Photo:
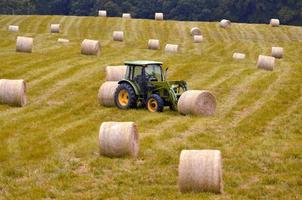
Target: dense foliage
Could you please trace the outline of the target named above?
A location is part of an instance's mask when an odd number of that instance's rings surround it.
[[[280,18],[283,24],[287,24],[302,25],[302,1],[294,0],[208,0],[84,0],[0,0],[0,13],[5,14],[48,14],[71,15],[96,15],[98,9],[106,9],[109,16],[119,16],[124,12],[130,12],[134,17],[141,18],[153,18],[155,12],[164,12],[166,18],[180,20],[209,21],[218,20],[222,18],[227,18],[233,21],[243,22],[266,23],[271,18]]]

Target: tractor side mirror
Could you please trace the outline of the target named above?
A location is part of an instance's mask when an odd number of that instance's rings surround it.
[[[165,71],[165,78],[164,76],[165,80],[167,80],[168,72],[169,68],[167,67]]]

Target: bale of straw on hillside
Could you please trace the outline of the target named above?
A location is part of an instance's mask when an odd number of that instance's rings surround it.
[[[160,41],[156,39],[150,39],[148,42],[148,48],[152,50],[156,50],[160,49]]]
[[[162,13],[155,13],[155,20],[164,20],[164,14]]]
[[[123,41],[124,39],[124,32],[122,31],[114,31],[113,34],[113,40],[116,41]]]
[[[165,47],[165,52],[170,53],[177,53],[179,48],[179,45],[171,44],[167,44]]]
[[[222,21],[221,19],[219,26],[222,28],[229,28],[231,25],[231,21],[229,20],[223,19]]]
[[[60,43],[68,43],[71,42],[67,39],[62,38],[58,38],[57,42],[58,41]]]
[[[222,165],[222,158],[220,150],[183,150],[180,155],[179,167],[178,169],[179,179],[178,183],[179,189],[182,193],[193,192],[204,192],[223,193]]]
[[[60,24],[51,24],[50,29],[51,29],[51,33],[59,33],[60,31]]]
[[[127,66],[107,66],[105,70],[106,72],[106,81],[119,81],[125,78]]]
[[[197,27],[193,27],[191,30],[191,35],[193,36],[197,35],[201,35],[201,30]]]
[[[270,71],[273,71],[274,70],[275,62],[275,58],[270,56],[259,55],[257,63],[257,66],[258,68]]]
[[[136,125],[134,122],[104,122],[100,127],[99,134],[99,138],[100,154],[104,156],[113,157],[121,157],[126,156],[137,157],[139,150],[138,133]]]
[[[131,14],[129,13],[123,13],[122,16],[122,18],[129,19],[131,19]]]
[[[242,60],[246,58],[246,55],[242,53],[234,53],[233,55],[233,59],[238,60]]]
[[[201,35],[194,35],[194,43],[201,43],[203,40],[203,36]]]
[[[284,49],[281,47],[272,47],[272,57],[278,58],[279,59],[283,58],[284,54]]]
[[[32,52],[33,44],[33,38],[27,37],[18,36],[16,42],[16,51],[19,52],[23,52],[30,53]]]
[[[278,19],[271,19],[270,21],[270,25],[273,27],[279,27],[280,25],[280,20]]]
[[[105,10],[99,10],[98,12],[98,16],[103,17],[107,17],[107,11]]]
[[[115,106],[115,103],[114,98],[115,92],[118,86],[118,82],[116,81],[108,81],[104,83],[103,83],[100,88],[98,94],[98,100],[100,104],[106,107],[111,107]]]
[[[13,25],[9,25],[8,30],[11,32],[19,32],[19,26]]]
[[[9,105],[22,107],[26,105],[27,101],[26,94],[26,85],[24,81],[25,80],[14,80],[0,79],[0,103],[3,104],[7,104]]]
[[[190,114],[195,115],[200,115],[209,116],[214,115],[216,108],[216,100],[215,96],[208,91],[204,90],[190,90],[183,93],[180,98],[177,105],[179,113],[186,115]]]
[[[101,50],[101,46],[99,41],[95,40],[86,39],[84,40],[83,41],[81,45],[81,54],[88,55],[99,55],[99,54]]]

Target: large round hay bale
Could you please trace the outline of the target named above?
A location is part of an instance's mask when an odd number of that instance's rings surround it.
[[[113,157],[121,157],[126,156],[137,157],[139,150],[139,141],[138,143],[139,138],[136,125],[134,122],[104,122],[100,127],[99,134],[99,138],[100,154],[104,156]]]
[[[124,32],[122,31],[114,31],[113,34],[113,40],[116,41],[123,41],[124,39]]]
[[[216,99],[213,94],[212,95],[209,91],[203,90],[190,90],[183,93],[180,98],[177,105],[179,113],[186,115],[190,114],[195,115],[200,115],[209,116],[214,115],[216,108]]]
[[[107,17],[107,11],[105,10],[99,10],[98,13],[99,16],[102,17]]]
[[[203,36],[201,35],[194,35],[194,43],[201,43],[203,40]]]
[[[233,55],[233,59],[238,60],[242,60],[246,58],[246,55],[242,53],[234,53]]]
[[[179,48],[179,45],[171,44],[167,44],[165,48],[165,52],[170,53],[177,53]]]
[[[155,20],[163,20],[164,18],[164,14],[162,13],[155,13]]]
[[[122,16],[122,18],[129,19],[131,19],[131,14],[129,13],[123,13]]]
[[[51,24],[50,30],[51,28],[51,33],[59,33],[60,31],[60,24]]]
[[[13,25],[9,25],[8,30],[11,32],[19,32],[19,26]]]
[[[160,49],[160,41],[156,39],[150,39],[148,43],[148,48],[152,50],[156,50]]]
[[[280,20],[278,19],[271,19],[270,21],[270,25],[273,27],[279,27],[280,25]]]
[[[116,81],[108,81],[104,83],[103,83],[100,88],[98,94],[98,100],[100,104],[106,107],[111,107],[115,106],[114,98],[115,92],[118,86],[118,82]]]
[[[257,66],[258,68],[270,71],[273,71],[274,69],[275,62],[275,58],[270,56],[259,55],[257,63]]]
[[[26,85],[24,81],[25,80],[14,80],[0,79],[0,102],[1,104],[5,104],[22,107],[26,105],[27,101],[26,94]]]
[[[179,168],[178,167],[179,180],[178,185],[179,189],[182,193],[191,192],[204,192],[223,193],[222,163],[222,158],[220,150],[183,150],[180,155]]]
[[[107,66],[106,69],[106,81],[119,81],[125,78],[127,67],[128,66]]]
[[[16,51],[19,52],[23,52],[30,53],[32,52],[33,44],[33,38],[27,37],[18,36],[16,42]]]
[[[99,55],[99,54],[101,50],[101,46],[99,41],[95,40],[86,39],[84,40],[83,41],[81,45],[81,54],[88,55]]]
[[[284,49],[281,47],[272,47],[272,56],[279,59],[283,58],[284,54]]]
[[[201,30],[197,27],[193,27],[191,30],[191,35],[193,36],[197,35],[201,35]]]
[[[231,21],[229,20],[223,19],[222,21],[221,19],[219,26],[222,28],[229,28],[231,25]]]
[[[71,42],[67,39],[62,38],[58,38],[57,42],[58,41],[60,43],[68,43]]]

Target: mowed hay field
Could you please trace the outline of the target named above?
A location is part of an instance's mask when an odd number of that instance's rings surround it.
[[[0,16],[0,78],[13,79],[25,79],[27,86],[28,105],[22,108],[0,105],[0,199],[40,199],[44,198],[65,199],[258,199],[302,199],[302,27],[282,26],[274,29],[268,25],[244,24],[232,24],[231,29],[220,29],[216,23],[164,21],[112,18],[48,16]],[[121,65],[126,60],[141,60],[144,59],[162,61],[169,69],[169,80],[187,80],[190,89],[208,89],[217,97],[217,110],[213,117],[182,116],[167,109],[163,113],[153,114],[143,109],[125,111],[114,108],[104,108],[98,104],[97,95],[99,87],[105,80],[105,66],[110,65]],[[217,149],[221,151],[223,159],[224,194],[218,195],[209,193],[189,194],[181,194],[178,189],[178,167],[180,151],[184,149]],[[133,121],[137,124],[140,137],[140,152],[137,160],[129,158],[113,159],[99,156],[98,133],[101,123],[106,121]],[[285,58],[277,61],[273,73],[255,68],[259,54],[270,55],[272,46],[284,46]],[[100,57],[80,55],[80,44],[84,38],[99,40],[103,48]],[[15,40],[17,35],[34,37],[33,54],[15,53]],[[196,26],[202,30],[204,41],[195,45],[189,30]],[[165,43],[180,44],[179,54],[164,54]],[[155,51],[146,49],[150,38],[160,39],[162,50]],[[125,42],[116,42],[112,40],[112,31],[125,31]],[[61,23],[61,34],[51,34],[49,26],[53,23]],[[233,52],[242,52],[247,54],[246,60],[238,61],[232,59]],[[9,24],[20,25],[20,33],[12,33],[7,31]],[[70,40],[70,44],[58,44],[57,38],[66,38]]]

